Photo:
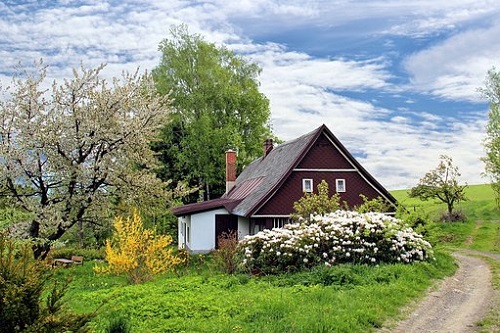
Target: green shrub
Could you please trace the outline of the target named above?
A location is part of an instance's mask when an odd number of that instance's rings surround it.
[[[310,192],[305,192],[303,197],[293,204],[294,211],[291,215],[291,219],[295,221],[309,220],[311,215],[324,215],[337,210],[340,208],[340,195],[337,193],[331,196],[329,194],[329,185],[324,179],[317,186],[317,193]]]
[[[363,201],[363,203],[359,206],[355,207],[354,210],[360,213],[377,212],[387,212],[391,211],[391,207],[387,201],[381,197],[379,196],[370,200],[365,195],[361,194],[360,194],[360,196]]]
[[[231,231],[227,233],[223,232],[218,238],[218,248],[212,253],[214,265],[215,265],[216,269],[224,273],[233,274],[236,270],[239,264],[238,260],[239,254],[238,247],[239,243],[238,239],[238,235],[236,231]]]
[[[47,286],[52,276],[48,266],[44,263],[34,260],[30,242],[18,243],[8,238],[5,232],[0,232],[0,296],[0,333],[33,332],[59,332],[76,331],[83,332],[86,324],[96,314],[82,314],[76,315],[63,309],[64,304],[63,297],[67,289],[67,284],[54,283],[51,287]],[[43,296],[44,292],[48,295],[44,301]]]
[[[462,210],[454,210],[454,211],[450,213],[446,212],[442,212],[440,217],[440,221],[445,222],[463,222],[467,220],[467,218],[465,214]]]
[[[103,248],[98,249],[88,248],[81,248],[70,246],[63,246],[61,247],[55,247],[51,250],[51,254],[52,258],[65,258],[70,259],[73,255],[83,256],[85,261],[96,260],[104,260],[105,256],[105,249]]]
[[[110,317],[109,323],[105,330],[106,333],[127,333],[131,332],[130,324],[128,319],[120,315],[116,316],[117,315]]]

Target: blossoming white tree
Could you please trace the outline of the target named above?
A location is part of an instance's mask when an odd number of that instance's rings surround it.
[[[168,200],[172,193],[166,193],[164,185],[150,171],[155,165],[155,158],[149,147],[159,126],[165,122],[169,114],[168,100],[156,94],[150,75],[124,73],[121,79],[113,79],[111,83],[101,79],[99,75],[104,66],[93,69],[74,70],[74,77],[65,81],[59,86],[55,82],[49,90],[43,89],[47,68],[39,64],[37,74],[28,74],[23,78],[14,78],[11,87],[3,89],[4,97],[0,104],[0,195],[12,199],[12,204],[31,214],[25,230],[30,238],[38,240],[35,250],[35,257],[45,257],[50,242],[58,239],[75,224],[95,221],[103,216],[109,216],[111,201],[139,204],[152,199]]]
[[[452,158],[446,155],[440,155],[440,161],[436,169],[430,171],[421,178],[417,186],[413,187],[409,192],[409,196],[418,198],[422,200],[436,199],[446,204],[447,206],[447,215],[446,219],[449,221],[454,221],[453,212],[456,203],[467,200],[465,193],[466,185],[459,185],[458,180],[460,173],[457,167],[453,165]]]

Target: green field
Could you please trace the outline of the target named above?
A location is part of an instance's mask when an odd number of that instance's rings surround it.
[[[500,252],[500,209],[496,206],[494,198],[494,193],[489,185],[475,185],[467,187],[466,191],[468,200],[458,204],[457,209],[462,211],[467,220],[463,223],[434,223],[431,228],[432,232],[431,239],[435,242],[437,246],[470,248],[476,250],[495,252]],[[411,211],[415,210],[422,212],[432,220],[437,220],[446,210],[445,204],[432,201],[423,201],[413,198],[408,198],[408,190],[400,190],[392,192],[396,199]]]
[[[128,285],[124,276],[96,275],[93,271],[94,262],[90,261],[79,267],[59,268],[54,271],[57,279],[73,278],[66,297],[71,311],[86,312],[97,309],[97,315],[91,323],[92,332],[107,332],[111,322],[121,319],[129,323],[132,332],[372,332],[389,321],[400,318],[405,305],[424,296],[425,290],[437,280],[452,275],[457,267],[449,253],[459,247],[500,253],[500,212],[494,203],[493,194],[488,185],[468,187],[469,201],[460,204],[460,208],[468,218],[466,222],[446,223],[429,222],[422,230],[433,244],[437,260],[409,265],[396,264],[375,266],[353,265],[341,265],[330,268],[323,267],[307,272],[277,276],[251,276],[247,274],[230,275],[218,273],[211,264],[210,257],[193,257],[193,262],[175,274],[169,273],[141,285]],[[435,219],[444,210],[444,206],[433,202],[424,202],[407,198],[406,191],[394,191],[394,195],[410,212]],[[500,328],[499,313],[492,312],[482,323],[486,332]],[[494,286],[500,288],[500,266],[498,262],[490,261],[494,274]]]

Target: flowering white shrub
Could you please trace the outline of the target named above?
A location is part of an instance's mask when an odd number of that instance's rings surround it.
[[[400,220],[380,213],[360,213],[340,210],[325,216],[315,216],[305,223],[288,224],[281,228],[275,228],[271,230],[264,230],[252,236],[245,237],[241,244],[245,258],[243,263],[252,270],[267,273],[278,273],[286,271],[295,271],[318,265],[325,265],[329,266],[338,263],[357,263],[368,264],[391,263],[397,262],[408,263],[430,259],[433,255],[431,245]]]

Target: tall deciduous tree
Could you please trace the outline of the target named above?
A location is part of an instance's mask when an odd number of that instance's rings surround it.
[[[448,219],[452,221],[453,210],[456,203],[467,200],[465,193],[466,185],[458,185],[458,178],[460,175],[458,167],[454,166],[451,157],[444,155],[440,155],[440,161],[436,169],[430,171],[421,178],[417,186],[413,187],[409,192],[409,196],[419,198],[422,200],[436,199],[446,204],[447,205]]]
[[[487,136],[484,142],[484,145],[486,149],[486,156],[482,159],[485,163],[485,170],[491,181],[491,185],[495,193],[497,206],[500,207],[500,72],[497,72],[495,68],[492,68],[488,73],[488,77],[486,83],[486,87],[480,91],[489,99],[490,104],[489,121],[486,127]]]
[[[37,73],[14,79],[11,87],[4,90],[5,98],[0,105],[0,195],[10,197],[17,206],[30,213],[31,220],[26,228],[30,238],[39,240],[35,250],[35,257],[45,257],[50,242],[58,239],[75,224],[96,221],[105,216],[109,216],[112,205],[118,202],[139,206],[153,200],[160,200],[164,204],[172,195],[165,186],[150,170],[156,166],[154,155],[150,148],[150,143],[155,137],[161,124],[165,123],[169,113],[168,100],[157,93],[150,75],[126,74],[120,79],[113,79],[111,83],[101,79],[99,75],[104,66],[93,69],[74,70],[74,77],[59,85],[55,83],[47,91],[43,88],[47,69],[40,64]]]
[[[170,93],[175,111],[171,122],[164,129],[163,141],[154,147],[160,153],[165,164],[159,175],[168,179],[186,179],[193,185],[200,186],[206,190],[208,199],[212,191],[214,197],[223,194],[224,184],[225,150],[234,149],[238,151],[238,165],[240,169],[262,153],[262,143],[270,134],[269,123],[270,113],[268,100],[259,90],[258,76],[261,70],[257,64],[248,61],[225,47],[205,42],[200,35],[189,34],[186,26],[182,25],[171,28],[171,38],[163,40],[159,46],[162,56],[160,64],[152,72],[158,91],[163,94]]]

